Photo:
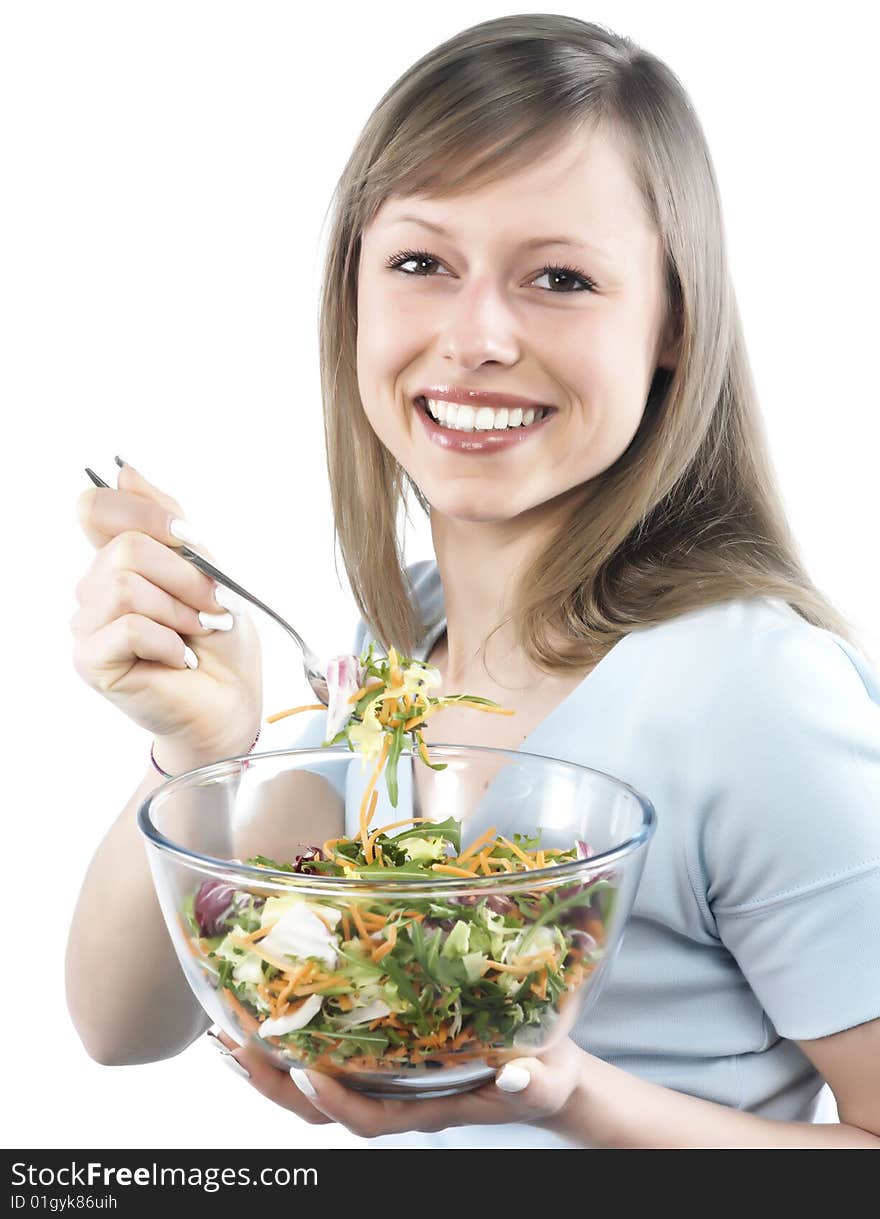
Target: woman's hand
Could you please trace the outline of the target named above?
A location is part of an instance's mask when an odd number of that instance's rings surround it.
[[[172,531],[184,523],[180,504],[125,463],[119,471],[117,488],[88,488],[77,500],[78,519],[95,551],[92,563],[75,589],[79,607],[71,621],[75,669],[89,685],[159,739],[159,764],[171,756],[167,751],[185,750],[192,766],[246,750],[260,725],[262,702],[262,672],[259,639],[247,613],[238,606],[233,616],[215,599],[215,583],[180,555],[181,536]],[[195,548],[209,560],[211,555],[200,542]]]
[[[410,1131],[435,1132],[454,1126],[515,1123],[554,1126],[581,1083],[584,1065],[590,1057],[567,1037],[538,1059],[525,1057],[512,1060],[496,1076],[495,1081],[457,1096],[423,1100],[370,1098],[319,1072],[294,1070],[289,1074],[270,1065],[257,1050],[241,1047],[221,1030],[208,1034],[229,1051],[233,1061],[248,1072],[250,1085],[271,1100],[313,1125],[337,1122],[356,1135],[367,1138]],[[309,1084],[315,1096],[306,1091]]]

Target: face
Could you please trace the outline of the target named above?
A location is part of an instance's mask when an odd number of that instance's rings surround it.
[[[503,522],[542,509],[611,466],[627,448],[639,425],[656,367],[672,367],[672,356],[665,340],[662,248],[624,158],[610,137],[600,131],[571,135],[544,160],[477,192],[439,199],[418,195],[388,197],[364,232],[359,265],[357,363],[361,399],[372,428],[428,499],[434,513],[465,522]],[[515,395],[536,406],[535,423],[510,428],[517,418],[509,404],[506,413],[455,413],[450,427],[433,422],[413,397],[430,388],[466,397],[460,391],[486,391],[490,411],[494,395]],[[542,407],[554,408],[540,420]]]

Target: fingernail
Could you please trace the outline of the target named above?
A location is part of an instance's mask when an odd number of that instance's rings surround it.
[[[191,525],[186,521],[178,518],[173,518],[169,525],[169,532],[174,536],[186,543],[194,544],[199,540],[195,531]]]
[[[241,1077],[247,1079],[251,1078],[250,1073],[232,1054],[230,1051],[224,1049],[223,1054],[223,1061],[227,1063],[232,1070]]]
[[[206,612],[199,612],[198,617],[202,627],[206,630],[215,630],[226,631],[232,629],[234,625],[234,619],[231,613],[227,612],[220,614],[210,614]]]
[[[220,1040],[215,1031],[219,1026],[213,1025],[207,1030],[206,1035],[209,1039],[210,1044],[216,1046],[224,1061],[242,1078],[250,1079],[250,1073],[234,1056],[232,1051]]]
[[[495,1083],[501,1090],[512,1093],[524,1090],[529,1084],[531,1080],[530,1073],[524,1068],[507,1064],[496,1077]]]
[[[315,1088],[305,1071],[300,1068],[295,1067],[290,1069],[290,1076],[294,1083],[304,1095],[311,1099],[316,1099],[317,1093]]]
[[[114,456],[114,460],[120,468],[126,463],[118,456]]]
[[[198,658],[194,651],[187,645],[185,645],[184,656],[186,666],[192,669],[196,669],[198,666]]]
[[[225,609],[234,612],[241,612],[243,609],[243,601],[237,594],[215,582],[214,593],[214,597],[216,602]]]

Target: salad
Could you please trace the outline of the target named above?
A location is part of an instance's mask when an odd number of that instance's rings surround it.
[[[543,1046],[568,1002],[604,958],[605,929],[617,895],[611,872],[600,873],[583,882],[546,888],[546,871],[541,871],[542,884],[502,894],[394,898],[391,894],[321,897],[295,892],[263,896],[214,878],[206,880],[184,901],[182,913],[191,950],[235,1016],[244,1038],[255,1034],[295,1062],[333,1074],[444,1066],[476,1057],[492,1065],[504,1049]],[[429,667],[396,655],[393,647],[384,663],[373,658],[372,647],[364,658],[342,658],[334,669],[327,746],[343,740],[376,764],[361,805],[358,834],[307,847],[291,861],[280,862],[258,855],[244,861],[251,866],[302,875],[433,880],[523,874],[590,857],[590,845],[577,839],[569,849],[541,847],[540,834],[503,836],[494,825],[463,847],[460,822],[410,818],[370,831],[377,795],[375,785],[384,766],[392,805],[397,803],[396,764],[407,735],[425,764],[432,766],[417,726],[438,707],[457,701],[495,709],[498,705],[464,695],[433,699],[426,691],[437,686]]]
[[[383,768],[391,805],[396,808],[398,799],[397,775],[398,761],[408,737],[423,762],[437,771],[445,769],[445,764],[431,764],[420,726],[442,707],[458,703],[495,714],[512,715],[516,713],[490,700],[466,694],[433,698],[427,691],[440,685],[441,676],[436,667],[402,656],[391,646],[387,657],[375,657],[372,642],[364,655],[335,657],[327,666],[329,704],[326,709],[328,738],[321,745],[332,746],[344,741],[352,752],[360,752],[365,770],[371,761],[375,766],[374,776],[365,796],[366,803]],[[325,710],[324,704],[312,704],[287,709],[267,717],[269,723],[305,710]]]

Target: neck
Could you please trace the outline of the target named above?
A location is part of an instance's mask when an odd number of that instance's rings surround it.
[[[511,686],[541,680],[547,676],[532,665],[516,639],[516,623],[506,622],[489,638],[496,624],[510,614],[510,603],[520,574],[547,543],[553,522],[547,515],[529,514],[504,522],[472,522],[453,519],[432,510],[430,521],[434,548],[444,592],[447,622],[445,645],[442,649],[446,683],[450,689],[462,688],[467,679],[485,674],[485,668]]]

